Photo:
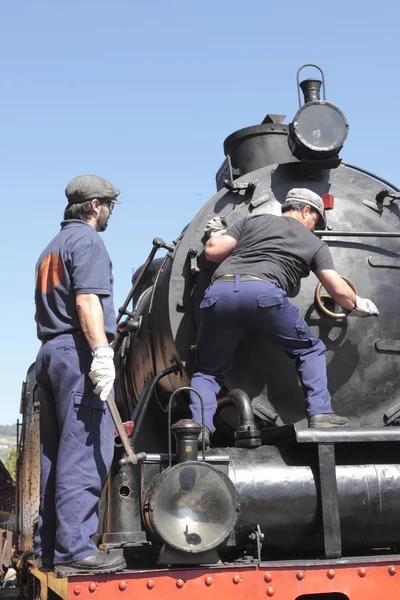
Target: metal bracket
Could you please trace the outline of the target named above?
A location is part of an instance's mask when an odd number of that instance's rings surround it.
[[[190,271],[192,275],[197,275],[200,271],[197,260],[198,250],[195,248],[190,248],[188,252],[188,255],[190,259]]]
[[[229,191],[236,192],[242,190],[250,191],[253,192],[259,182],[259,178],[249,182],[240,182],[229,180],[225,180],[223,181],[224,187],[228,189]]]
[[[135,337],[139,337],[140,329],[142,324],[143,316],[141,315],[137,316],[129,311],[125,311],[125,315],[126,314],[130,317],[128,320],[118,324],[118,330],[121,335],[126,335],[132,332]]]
[[[335,453],[335,447],[333,443],[318,443],[318,459],[320,483],[324,540],[325,558],[340,558],[342,554],[342,549],[340,523],[338,494],[337,487]]]
[[[386,198],[390,198],[389,203],[390,204],[397,200],[400,200],[400,194],[387,189],[383,189],[377,193],[375,198],[375,202],[367,200],[363,200],[363,204],[368,207],[374,210],[380,214],[382,214],[384,207],[384,201]]]
[[[256,545],[256,551],[257,555],[256,558],[258,562],[261,562],[261,556],[262,546],[264,539],[264,535],[261,531],[260,527],[257,523],[256,529],[257,530],[249,534],[249,540]]]

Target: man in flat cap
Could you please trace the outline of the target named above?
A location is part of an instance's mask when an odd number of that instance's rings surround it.
[[[67,186],[65,191],[68,201],[60,231],[41,253],[36,266],[36,287],[35,291],[37,334],[42,343],[36,362],[36,378],[41,393],[40,416],[41,458],[41,497],[38,528],[34,543],[35,554],[44,568],[53,568],[64,573],[112,572],[125,568],[125,563],[122,557],[100,552],[91,539],[98,526],[98,501],[112,461],[114,444],[114,425],[105,401],[112,389],[115,376],[112,350],[110,346],[115,334],[115,316],[113,304],[113,281],[111,261],[99,233],[105,230],[120,192],[111,183],[95,175],[84,175],[75,178]]]
[[[251,330],[265,337],[295,360],[297,370],[305,395],[309,427],[327,428],[344,426],[348,419],[334,414],[327,386],[326,362],[324,354],[325,347],[322,341],[314,336],[295,305],[287,300],[299,286],[301,278],[307,277],[311,269],[335,301],[349,311],[348,316],[364,316],[379,315],[378,310],[372,301],[358,297],[337,273],[327,244],[312,233],[316,228],[324,229],[326,225],[323,201],[319,195],[305,188],[291,189],[281,209],[284,216],[263,214],[242,218],[227,230],[214,218],[207,224],[205,232],[210,236],[205,248],[205,259],[221,264],[214,273],[212,284],[206,291],[201,304],[201,317],[197,343],[197,365],[190,385],[202,395],[205,408],[205,422],[210,434],[214,431],[213,419],[217,406],[216,398],[239,342],[246,332]],[[191,393],[191,408],[193,419],[201,423],[200,405],[197,394]]]

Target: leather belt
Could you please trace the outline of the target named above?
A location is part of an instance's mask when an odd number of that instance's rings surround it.
[[[243,274],[245,275],[240,275],[239,280],[239,281],[243,282],[244,281],[262,281],[266,282],[275,283],[277,282],[275,282],[266,278],[259,277],[251,275]],[[235,277],[235,275],[230,274],[226,274],[218,277],[211,283],[213,284],[217,284],[215,283],[234,281]]]
[[[78,329],[73,329],[75,330],[64,331],[46,336],[43,338],[41,340],[43,344],[47,342],[52,340],[61,335],[69,334],[74,335],[81,335],[83,334],[82,330]]]

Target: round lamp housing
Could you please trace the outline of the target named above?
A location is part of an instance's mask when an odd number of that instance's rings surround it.
[[[210,550],[220,545],[229,535],[234,528],[236,522],[238,501],[235,487],[229,478],[220,470],[204,462],[188,461],[167,469],[155,480],[148,493],[145,505],[144,517],[147,524],[154,534],[169,546],[182,552],[198,553]]]
[[[293,155],[300,160],[305,159],[317,160],[339,154],[348,134],[349,125],[345,116],[339,108],[332,104],[322,100],[307,102],[300,108],[295,116],[293,121],[289,126],[289,134],[288,139],[290,148]]]

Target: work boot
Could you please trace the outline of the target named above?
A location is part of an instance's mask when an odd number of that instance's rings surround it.
[[[205,448],[207,449],[210,445],[210,438],[211,434],[210,429],[206,426],[204,427],[205,431]],[[201,431],[198,437],[198,443],[200,450],[202,447],[203,434]]]
[[[53,571],[54,569],[53,560],[50,558],[48,558],[40,556],[36,556],[35,555],[34,560],[40,572],[46,572]]]
[[[65,576],[72,574],[101,573],[109,573],[122,570],[126,567],[126,563],[122,555],[118,553],[110,553],[98,552],[98,553],[81,560],[55,564],[54,567],[56,571]]]
[[[308,428],[335,428],[345,426],[349,420],[345,417],[341,417],[333,413],[329,413],[327,414],[317,414],[309,417],[308,422]]]

